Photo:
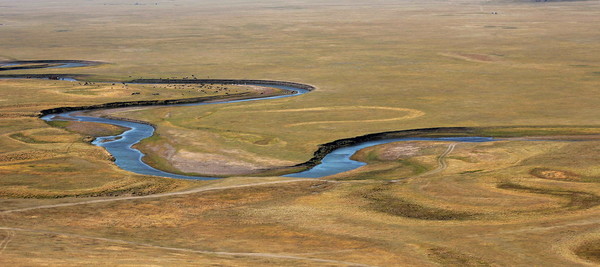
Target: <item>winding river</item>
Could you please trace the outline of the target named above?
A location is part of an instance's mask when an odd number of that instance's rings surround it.
[[[153,126],[143,123],[92,116],[85,112],[100,108],[119,108],[120,106],[99,105],[87,108],[83,107],[59,108],[47,111],[41,118],[46,121],[62,121],[66,120],[109,124],[129,128],[120,135],[99,137],[94,140],[93,144],[104,148],[114,157],[116,165],[125,170],[140,174],[182,179],[206,180],[219,179],[215,177],[207,177],[180,175],[159,170],[150,166],[142,161],[144,154],[132,146],[153,135],[155,130]],[[363,148],[394,142],[409,141],[440,141],[463,142],[489,142],[497,139],[482,137],[449,137],[431,138],[409,137],[366,141],[340,147],[331,151],[321,159],[319,163],[307,170],[282,176],[287,177],[310,178],[318,178],[337,174],[355,169],[365,165],[367,163],[351,160],[351,156]],[[180,82],[187,83],[217,84],[221,83],[272,87],[287,90],[291,93],[276,96],[260,97],[246,99],[213,101],[209,102],[168,104],[176,106],[211,105],[285,98],[309,93],[314,87],[307,85],[289,82],[250,80],[180,80]],[[29,63],[42,63],[53,64],[49,68],[61,68],[80,67],[97,65],[102,63],[87,61],[64,61],[27,61],[0,62],[2,67],[18,66]],[[71,81],[77,81],[74,77],[50,75],[26,75],[2,76],[0,78],[26,78],[57,79]],[[136,83],[178,83],[173,80],[145,80],[143,81],[132,81]],[[150,102],[143,105],[155,105]]]
[[[105,148],[115,159],[115,164],[125,170],[140,174],[182,179],[210,180],[218,178],[214,177],[186,176],[162,171],[152,167],[142,161],[144,154],[133,147],[138,142],[153,135],[155,129],[151,125],[135,122],[111,119],[84,115],[86,110],[80,110],[46,115],[41,118],[46,121],[63,120],[69,120],[110,124],[128,128],[130,129],[119,135],[100,137],[93,141],[93,144]],[[476,137],[457,137],[423,138],[412,137],[414,138],[400,138],[368,141],[334,150],[324,157],[319,164],[305,171],[284,175],[286,177],[309,178],[318,178],[332,175],[352,170],[367,164],[349,158],[359,150],[368,147],[387,143],[405,141],[441,141],[464,142],[487,142],[496,140],[492,138]],[[237,100],[182,104],[177,104],[174,106],[209,105],[275,99],[295,96],[308,93],[310,90],[290,86],[254,83],[250,84],[244,83],[249,85],[273,87],[293,92],[290,94],[267,97]]]
[[[113,136],[97,137],[92,144],[105,148],[115,159],[115,164],[125,170],[140,174],[182,179],[210,180],[218,178],[212,177],[188,176],[165,172],[152,167],[142,161],[143,153],[132,147],[140,141],[153,135],[155,129],[151,125],[135,122],[96,117],[83,115],[86,110],[80,110],[46,115],[40,118],[46,121],[51,121],[70,120],[86,122],[92,122],[108,124],[129,128],[130,129],[119,135]],[[305,89],[282,85],[262,84],[255,83],[246,85],[264,86],[273,87],[293,92],[293,94],[246,99],[197,103],[181,104],[177,104],[173,106],[209,105],[222,104],[263,100],[276,99],[294,96],[304,94],[310,91]]]
[[[72,60],[31,60],[27,61],[0,61],[0,71],[16,70],[37,69],[57,69],[68,68],[85,67],[103,64],[105,63],[100,62],[90,61]]]
[[[308,170],[283,176],[287,177],[308,178],[319,178],[353,170],[366,165],[366,163],[353,160],[350,157],[360,150],[368,147],[395,142],[410,141],[436,141],[459,142],[485,142],[496,141],[496,139],[487,137],[449,137],[431,138],[409,137],[407,138],[399,138],[378,140],[363,142],[355,145],[339,148],[326,155],[321,161],[321,163]]]

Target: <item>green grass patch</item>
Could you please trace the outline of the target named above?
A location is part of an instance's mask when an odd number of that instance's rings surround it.
[[[9,135],[12,138],[26,143],[37,144],[52,143],[50,142],[37,140],[29,136],[27,136],[21,133],[17,133]]]
[[[475,214],[467,213],[432,207],[429,207],[393,196],[387,191],[389,191],[385,184],[381,186],[378,186],[366,192],[359,194],[359,195],[370,202],[368,208],[373,210],[391,215],[422,220],[465,220],[474,218]]]
[[[64,128],[69,124],[69,121],[45,121],[47,124],[53,127]]]

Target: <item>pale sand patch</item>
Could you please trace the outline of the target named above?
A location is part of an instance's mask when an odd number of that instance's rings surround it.
[[[505,66],[520,68],[535,69],[541,69],[545,70],[561,68],[560,64],[547,64],[549,63],[541,64],[527,63],[517,62],[513,62],[505,60],[501,57],[496,55],[481,54],[469,53],[438,53],[439,55],[447,57],[466,61],[470,62],[483,63],[490,63],[499,64]]]
[[[291,161],[282,160],[274,158],[264,156],[260,156],[256,154],[244,150],[238,149],[230,149],[228,150],[221,150],[221,152],[226,153],[231,156],[239,157],[245,160],[265,167],[284,166],[288,166],[295,163]]]
[[[547,179],[560,180],[581,180],[579,176],[577,174],[567,171],[549,169],[545,169],[539,170],[534,170],[529,173],[539,178]]]
[[[383,160],[396,160],[400,158],[411,157],[416,156],[423,147],[417,144],[406,143],[402,143],[388,148],[385,148],[383,152],[381,153],[380,158]]]
[[[500,57],[492,55],[483,54],[467,53],[440,53],[440,55],[457,59],[460,59],[468,61],[481,62],[492,62],[499,61]]]
[[[200,152],[193,152],[185,150],[181,150],[168,159],[174,167],[184,172],[197,173],[208,175],[235,175],[252,173],[258,170],[276,166],[289,165],[290,162],[267,158],[262,158],[245,151],[237,150],[220,151],[220,153],[226,153],[225,155],[221,154],[206,153]],[[239,156],[246,157],[251,157],[250,160],[240,159]],[[236,154],[234,156],[226,154]]]
[[[165,144],[158,145],[148,146],[147,150],[148,149],[161,157],[166,159],[170,162],[172,158],[176,153],[176,149],[171,145],[167,143],[163,143]]]

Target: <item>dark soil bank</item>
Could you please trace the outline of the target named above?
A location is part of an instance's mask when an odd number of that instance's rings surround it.
[[[94,61],[74,60],[27,60],[25,61],[0,61],[0,71],[18,70],[33,69],[55,68],[68,67],[83,67],[100,65],[106,63]]]
[[[429,137],[442,136],[446,137],[451,136],[464,136],[464,137],[476,135],[478,131],[477,128],[467,127],[439,127],[437,128],[431,128],[417,129],[394,131],[384,132],[364,135],[345,139],[341,139],[320,145],[319,147],[311,159],[306,162],[293,166],[294,167],[312,167],[318,165],[324,157],[333,151],[339,148],[351,146],[361,143],[371,141],[387,139],[392,139],[410,137]]]
[[[139,106],[148,106],[167,105],[184,104],[199,103],[225,99],[224,96],[208,96],[206,97],[201,97],[180,99],[162,100],[131,101],[121,102],[114,102],[87,106],[65,107],[61,107],[43,110],[39,114],[40,117],[51,114],[55,114],[72,111],[89,110],[116,108]],[[158,84],[183,84],[181,83],[195,84],[252,84],[288,86],[312,91],[316,88],[310,85],[291,82],[266,80],[243,80],[221,79],[139,79],[128,82],[129,83]],[[249,93],[240,93],[225,96],[228,99],[236,99],[259,98]]]

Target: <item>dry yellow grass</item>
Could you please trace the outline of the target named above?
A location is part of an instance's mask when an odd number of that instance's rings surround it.
[[[581,147],[595,145],[599,141],[573,142],[550,141],[544,142],[502,141],[482,144],[459,144],[446,158],[449,167],[442,172],[422,175],[406,174],[401,166],[388,172],[397,173],[396,182],[365,179],[340,182],[318,180],[237,188],[234,186],[271,180],[267,178],[253,179],[231,178],[213,182],[210,187],[226,187],[218,190],[146,199],[117,200],[101,203],[41,209],[3,214],[4,223],[16,236],[4,252],[13,263],[19,263],[27,255],[21,248],[29,237],[37,235],[36,251],[49,251],[45,254],[34,254],[36,259],[43,259],[52,264],[80,264],[86,261],[86,255],[109,255],[118,252],[108,263],[126,264],[125,254],[144,263],[179,264],[183,259],[205,263],[229,263],[237,265],[328,265],[314,260],[328,260],[334,265],[345,265],[349,262],[378,266],[397,265],[430,266],[441,265],[522,265],[531,264],[566,265],[593,260],[594,249],[600,190],[597,178],[586,181],[559,181],[537,177],[528,173],[539,166],[557,166],[573,156],[560,151],[581,151]],[[430,162],[446,143],[431,144],[403,142],[373,148],[367,153],[373,161],[395,161],[397,156],[389,157],[389,151],[398,151],[397,147],[410,146],[417,150],[411,157],[417,162]],[[595,165],[588,152],[578,154],[578,175],[583,176],[587,164]],[[64,249],[67,244],[71,248],[68,261],[56,257],[65,253],[51,250]],[[304,257],[282,260],[269,258],[290,255]],[[542,162],[528,163],[533,158],[553,157]],[[232,262],[227,253],[242,253]],[[209,252],[227,252],[222,255],[214,255]]]
[[[539,3],[508,1],[371,1],[362,3],[334,0],[285,3],[274,1],[138,1],[137,5],[116,0],[88,1],[61,0],[49,2],[25,0],[0,3],[0,59],[69,59],[98,60],[111,63],[87,68],[20,70],[1,73],[79,73],[92,75],[93,84],[35,80],[0,80],[0,205],[2,211],[92,200],[108,201],[1,214],[0,225],[0,265],[80,266],[85,265],[235,265],[239,266],[324,265],[437,266],[441,265],[562,266],[597,264],[599,203],[598,141],[569,142],[512,140],[478,144],[460,144],[440,159],[451,143],[403,143],[371,148],[357,155],[372,164],[355,171],[329,178],[333,181],[310,181],[230,188],[178,195],[131,199],[118,198],[201,187],[239,186],[264,181],[280,181],[281,177],[236,177],[210,182],[190,182],[134,175],[114,167],[105,151],[85,143],[79,134],[51,127],[34,117],[39,110],[60,106],[75,106],[120,101],[201,96],[206,94],[188,87],[106,84],[97,81],[163,77],[240,78],[289,80],[317,85],[320,90],[295,98],[200,107],[141,109],[116,114],[157,123],[159,136],[143,144],[148,151],[171,146],[180,158],[217,159],[258,167],[293,164],[307,160],[319,143],[375,132],[443,126],[524,126],[520,128],[499,128],[489,132],[498,135],[519,133],[529,136],[556,130],[533,128],[529,125],[583,125],[583,130],[596,134],[600,119],[599,100],[598,3],[594,1]],[[72,126],[88,136],[88,127]],[[448,166],[438,171],[440,160]]]

